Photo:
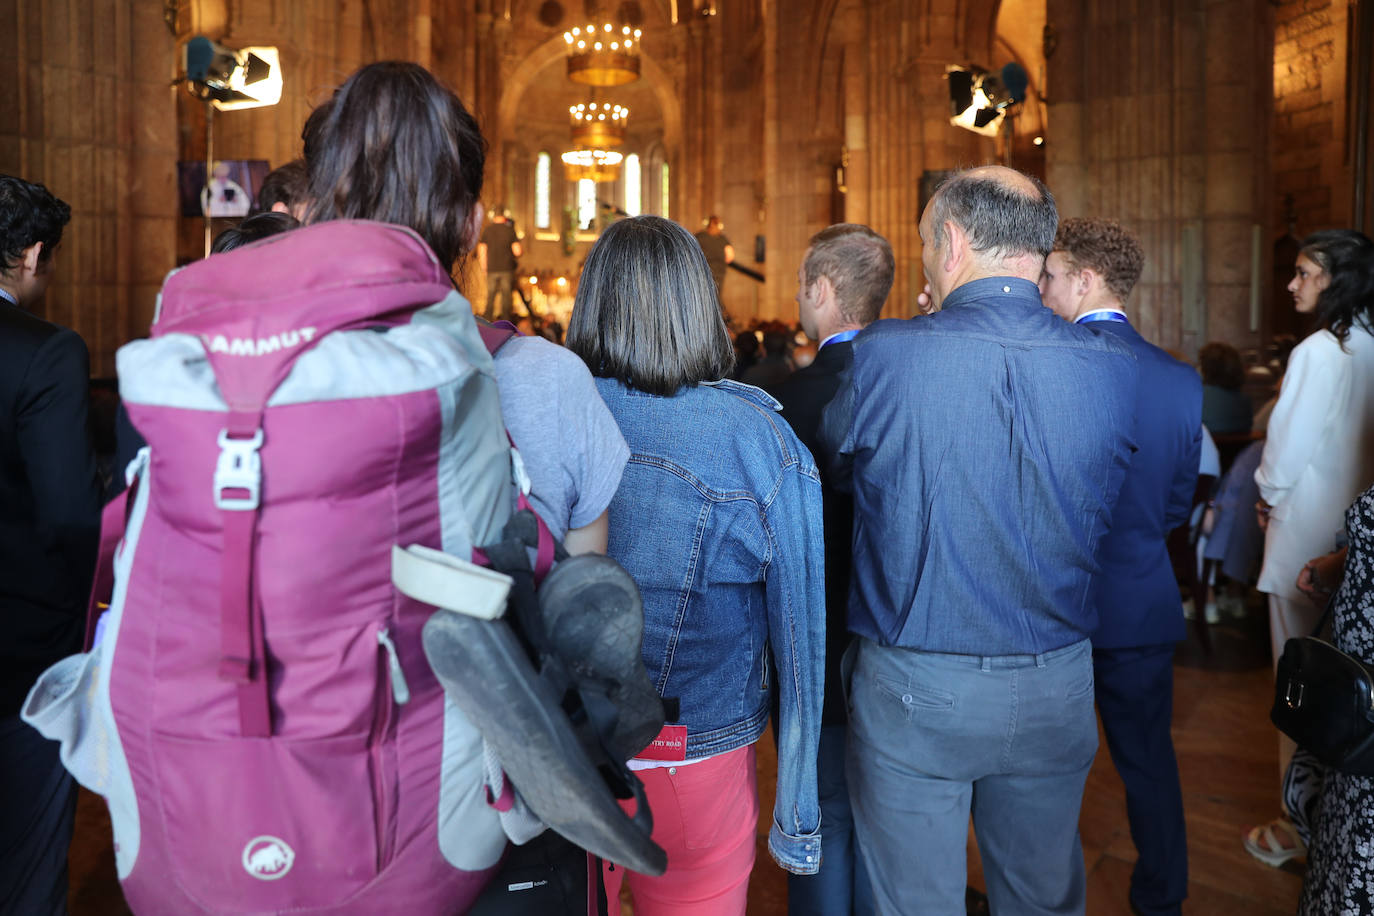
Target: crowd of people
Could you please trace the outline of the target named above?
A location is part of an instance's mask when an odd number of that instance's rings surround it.
[[[435,449],[440,508],[467,479],[448,462],[449,436],[491,381],[514,453],[510,500],[541,518],[534,578],[548,559],[604,553],[632,576],[638,598],[597,599],[602,621],[633,608],[633,635],[561,660],[578,683],[609,685],[585,716],[620,737],[651,684],[662,729],[625,749],[631,776],[614,793],[629,826],[598,830],[605,806],[540,807],[548,799],[615,790],[607,783],[547,786],[565,773],[556,759],[512,788],[532,816],[601,854],[586,871],[612,913],[626,885],[637,914],[744,914],[759,812],[755,746],[771,721],[777,746],[776,796],[766,848],[789,875],[791,914],[963,914],[971,818],[993,913],[1084,914],[1087,884],[1077,825],[1086,777],[1097,750],[1097,714],[1123,785],[1136,861],[1127,895],[1134,913],[1179,914],[1189,884],[1183,801],[1171,732],[1174,645],[1184,637],[1184,610],[1165,541],[1192,513],[1209,435],[1248,431],[1252,418],[1239,357],[1224,345],[1203,348],[1200,374],[1139,335],[1127,307],[1147,256],[1135,236],[1111,219],[1063,219],[1041,181],[1004,167],[969,168],[944,182],[921,216],[924,315],[879,321],[896,269],[891,245],[869,227],[840,223],[812,236],[797,271],[798,329],[781,323],[731,332],[719,306],[720,275],[734,254],[715,220],[702,237],[658,216],[623,218],[601,233],[582,270],[564,347],[535,333],[493,343],[484,337],[506,313],[519,242],[503,215],[483,230],[483,137],[463,103],[420,65],[390,62],[362,67],[308,118],[303,159],[273,173],[255,214],[217,239],[212,255],[283,278],[273,252],[319,250],[304,296],[388,273],[388,263],[342,250],[370,237],[351,220],[403,226],[444,274],[477,251],[491,290],[484,307],[451,310],[457,292],[423,284],[427,266],[397,262],[395,272],[442,301],[414,317],[270,335],[259,323],[222,346],[260,358],[338,334],[371,334],[359,354],[408,321],[411,359],[424,339],[476,367],[471,388],[434,388],[445,419]],[[42,680],[80,649],[112,651],[113,632],[85,634],[102,502],[86,426],[86,350],[78,336],[29,315],[51,279],[69,209],[42,186],[0,175],[0,603],[7,621],[1,714],[0,911],[64,913],[67,857],[82,752],[76,744],[138,706],[110,710],[110,673],[87,695],[46,691]],[[1374,489],[1374,244],[1346,229],[1307,238],[1289,291],[1320,328],[1294,350],[1252,472],[1275,651],[1316,624],[1318,597],[1334,593],[1336,643],[1374,663]],[[379,795],[375,877],[348,875],[364,888],[317,911],[379,912],[379,899],[465,913],[496,874],[504,841],[533,838],[500,773],[511,752],[494,734],[451,749],[451,712],[441,711],[445,739],[372,745],[363,783],[432,757],[432,793]],[[1309,853],[1302,913],[1374,913],[1374,786],[1367,777],[1327,771],[1281,748],[1287,817],[1251,830],[1245,846],[1271,865]],[[236,741],[262,740],[310,706],[290,672],[276,671],[271,700],[254,716],[253,690],[266,691],[277,626],[247,591],[246,658],[214,651]],[[157,824],[140,822],[110,790],[121,874],[136,911],[170,912],[197,899],[199,875]],[[224,380],[226,427],[205,471],[219,505],[272,511],[274,456],[245,418],[241,373]],[[223,912],[299,907],[292,881],[320,881],[306,834],[253,836],[219,881],[249,881],[245,898],[211,901]],[[365,735],[394,727],[464,676],[427,629],[424,646],[438,679],[414,660],[418,647],[384,629],[370,635],[391,700]],[[146,409],[121,415],[121,455],[133,468],[132,527],[147,509]],[[104,620],[113,628],[136,612],[120,589],[141,559],[123,553]],[[405,459],[359,441],[359,487]],[[180,371],[190,380],[220,344],[182,334]],[[151,888],[130,857],[173,863],[177,888]],[[450,524],[394,532],[398,544],[449,545]],[[334,228],[341,253],[280,244]],[[187,390],[159,394],[158,407],[209,410]],[[534,627],[531,655],[556,656],[561,635]],[[631,860],[653,846],[666,853],[666,869],[624,867]],[[227,301],[262,278],[218,273]],[[433,788],[464,757],[469,784]],[[191,296],[194,264],[163,295]],[[406,239],[376,236],[379,251],[404,251]],[[59,723],[42,704],[77,704]],[[224,584],[224,633],[237,612]],[[403,886],[404,866],[432,883]],[[215,540],[190,524],[187,544]],[[436,879],[451,866],[477,878]],[[350,787],[329,787],[344,811]]]

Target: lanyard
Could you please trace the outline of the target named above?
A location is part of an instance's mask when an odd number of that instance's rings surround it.
[[[1103,310],[1089,313],[1077,319],[1076,324],[1084,324],[1096,321],[1115,321],[1129,323],[1128,318],[1120,312]]]
[[[826,339],[821,345],[822,348],[827,345],[851,340],[860,333],[860,329],[851,329],[845,331],[839,332]]]

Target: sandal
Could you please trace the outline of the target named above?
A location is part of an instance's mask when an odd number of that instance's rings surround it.
[[[1273,820],[1268,823],[1251,828],[1243,839],[1243,844],[1247,852],[1265,864],[1276,868],[1293,858],[1306,855],[1307,850],[1296,830],[1287,818],[1281,817]],[[1291,843],[1282,842],[1280,834]]]

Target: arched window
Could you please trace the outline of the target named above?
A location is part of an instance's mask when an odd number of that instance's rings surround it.
[[[625,185],[624,190],[624,208],[630,216],[639,216],[642,211],[642,185],[640,156],[634,152],[625,157],[623,172]]]
[[[549,152],[540,152],[537,158],[535,176],[535,229],[546,229],[550,228],[551,158]]]
[[[661,164],[661,173],[660,192],[661,190],[660,212],[665,218],[670,217],[670,195],[669,172],[669,165],[666,161]]]
[[[597,216],[597,201],[596,182],[589,179],[581,179],[578,183],[578,228],[583,231],[592,231]]]

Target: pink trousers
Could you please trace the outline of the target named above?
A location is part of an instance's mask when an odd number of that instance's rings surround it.
[[[668,869],[662,877],[649,877],[607,864],[604,873],[610,913],[618,913],[621,881],[627,881],[634,900],[634,916],[745,916],[748,884],[755,857],[758,811],[755,747],[750,745],[696,764],[639,771],[654,818],[653,839],[668,852]]]

